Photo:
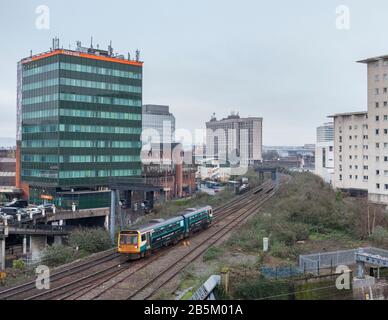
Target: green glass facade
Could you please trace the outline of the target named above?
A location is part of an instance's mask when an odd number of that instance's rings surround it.
[[[123,63],[100,59],[96,59],[64,54],[57,54],[21,64],[21,125],[21,181],[34,187],[37,199],[40,193],[51,193],[70,188],[95,188],[108,185],[111,177],[141,177],[140,153],[141,149],[142,107],[142,65]]]

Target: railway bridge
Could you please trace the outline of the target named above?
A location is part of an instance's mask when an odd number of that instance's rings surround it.
[[[25,255],[29,252],[32,260],[38,259],[42,251],[46,246],[48,237],[54,237],[54,243],[62,243],[62,237],[67,235],[75,228],[71,226],[40,225],[39,224],[33,225],[24,223],[20,223],[8,225],[6,221],[0,227],[0,271],[5,269],[5,258],[6,245],[5,247],[6,238],[10,235],[18,235],[23,237],[23,255]],[[27,243],[29,243],[29,247],[28,249]]]

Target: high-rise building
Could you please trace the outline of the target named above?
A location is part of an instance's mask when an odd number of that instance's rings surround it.
[[[245,164],[249,165],[262,160],[262,124],[263,118],[255,117],[242,118],[237,114],[232,114],[225,119],[217,120],[214,115],[206,125],[207,132],[206,133],[206,157],[219,159],[221,164]]]
[[[367,112],[352,112],[348,113],[336,114],[332,116],[334,124],[334,187],[352,192],[365,193],[368,189],[368,184],[370,173],[369,167],[368,125],[368,116]]]
[[[142,106],[142,118],[143,140],[143,144],[152,143],[170,143],[174,142],[175,126],[175,118],[173,114],[169,110],[169,106],[165,105],[154,105],[148,104]]]
[[[327,182],[331,184],[333,183],[334,167],[334,123],[325,123],[325,124],[317,128],[317,134],[315,150],[315,173],[321,177]]]
[[[55,194],[60,191],[81,188],[99,189],[108,185],[112,178],[132,178],[141,176],[141,163],[140,159],[142,120],[142,64],[137,53],[135,61],[120,55],[114,54],[111,46],[106,50],[82,47],[78,41],[76,50],[67,50],[59,49],[59,43],[55,39],[51,51],[24,58],[18,64],[17,134],[18,146],[17,158],[18,184],[23,184],[25,191],[29,192],[30,200],[36,202],[43,197],[55,200]]]
[[[357,61],[367,65],[367,82],[368,104],[368,122],[369,148],[368,152],[369,160],[369,169],[368,189],[369,199],[373,202],[388,204],[388,55]]]

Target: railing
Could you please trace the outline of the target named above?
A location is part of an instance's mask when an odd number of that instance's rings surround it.
[[[72,231],[77,228],[75,227],[77,226],[66,226],[46,225],[41,225],[21,224],[22,223],[15,225],[11,225],[8,227],[12,228],[11,231],[18,231],[19,229],[22,231],[37,232],[35,233],[44,232],[50,232],[55,233],[62,232],[67,233]]]

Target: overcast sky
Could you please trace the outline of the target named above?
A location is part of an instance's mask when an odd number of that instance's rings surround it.
[[[384,0],[354,0],[350,1],[318,0],[271,1],[185,0],[112,0],[108,1],[88,0],[45,1],[23,0],[0,0],[1,65],[0,74],[0,137],[14,137],[16,129],[15,119],[16,89],[16,62],[29,55],[30,49],[35,53],[49,50],[52,37],[59,36],[62,46],[74,48],[76,40],[82,41],[83,45],[90,45],[90,36],[105,49],[111,39],[116,52],[125,53],[139,48],[144,65],[143,103],[169,104],[177,120],[177,128],[203,128],[214,111],[218,118],[227,116],[233,109],[242,115],[264,117],[263,139],[264,145],[297,145],[315,142],[315,128],[327,120],[326,115],[341,112],[366,110],[366,67],[354,61],[364,58],[388,53],[388,2]],[[346,4],[350,10],[350,30],[336,29],[336,7]],[[39,5],[46,5],[50,10],[50,27],[47,31],[36,28],[35,23],[38,16],[35,11]]]

